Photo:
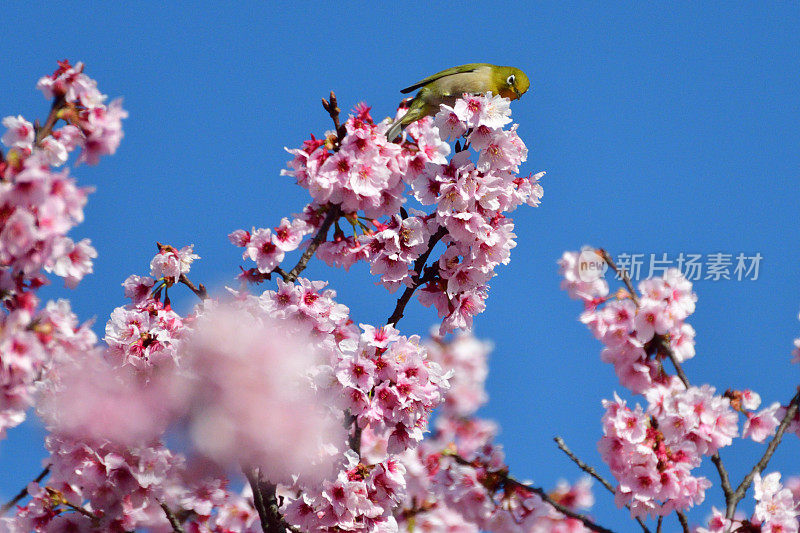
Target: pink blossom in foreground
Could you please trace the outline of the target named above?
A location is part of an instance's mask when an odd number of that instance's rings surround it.
[[[308,370],[321,362],[321,354],[315,349],[313,340],[289,334],[280,322],[261,319],[245,311],[221,308],[203,313],[192,325],[192,329],[181,348],[183,361],[188,368],[189,389],[186,401],[189,434],[197,451],[223,465],[235,466],[241,464],[259,467],[266,478],[276,482],[288,482],[293,474],[309,475],[325,470],[324,465],[313,464],[321,445],[328,442],[341,443],[345,437],[338,423],[326,415],[306,376]]]

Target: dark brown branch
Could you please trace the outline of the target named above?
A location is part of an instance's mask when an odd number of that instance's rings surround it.
[[[720,476],[721,484],[727,507],[733,496],[733,490],[731,485],[729,476],[722,462],[719,452],[716,452],[711,456],[711,460],[714,464]]]
[[[422,272],[425,265],[436,244],[448,233],[444,227],[440,227],[429,239],[427,249],[414,263],[414,269],[415,275],[412,279],[412,285],[406,288],[398,301],[392,314],[387,321],[387,324],[396,325],[399,320],[403,317],[404,310],[411,298],[414,292],[422,283],[426,281]]]
[[[328,212],[324,220],[316,234],[311,241],[298,262],[292,270],[283,277],[286,282],[294,282],[305,268],[319,246],[326,240],[328,231],[333,223],[341,216],[341,206],[332,204],[328,206]]]
[[[683,533],[689,533],[689,528],[687,519],[685,515],[682,511],[676,511],[677,516],[680,523],[681,524]]]
[[[690,389],[690,383],[677,358],[674,352],[665,338],[659,335],[657,341],[661,350],[665,353],[672,363],[680,380],[684,385],[686,389]]]
[[[53,128],[58,120],[59,119],[58,115],[65,103],[65,99],[64,94],[55,98],[52,103],[50,111],[45,123],[43,127],[38,127],[38,123],[35,129],[35,142],[36,146],[40,146],[41,141],[52,133]]]
[[[1,507],[0,508],[0,516],[4,515],[20,501],[28,495],[27,488],[23,488],[17,495]],[[42,471],[32,482],[38,483],[44,479],[48,475],[50,471],[50,466],[46,466]]]
[[[639,306],[639,300],[630,278],[626,270],[617,266],[608,252],[603,249],[598,250],[604,260],[614,272],[620,276],[627,289],[630,294],[632,300],[638,309]]]
[[[616,491],[612,485],[604,478],[598,474],[594,467],[586,464],[572,452],[561,437],[557,435],[554,440],[561,451],[565,453],[579,468],[597,480],[609,491],[616,496]],[[638,522],[644,533],[650,533],[648,528],[640,517],[635,517],[635,520]],[[626,503],[626,507],[630,510],[630,505]]]
[[[287,530],[292,532],[297,533],[297,529],[291,526],[285,521],[280,513],[278,501],[276,493],[277,486],[276,485],[262,479],[259,471],[255,468],[244,468],[243,470],[251,487],[253,494],[254,505],[258,513],[262,529],[266,533],[285,533]]]
[[[196,287],[188,278],[185,274],[181,273],[178,281],[183,284],[187,286],[196,296],[202,300],[208,299],[208,294],[206,289],[203,283]]]
[[[346,424],[346,428],[349,432],[352,425],[352,433],[349,434],[348,439],[348,447],[361,457],[361,446],[362,428],[359,427],[356,416],[352,415],[348,409],[345,416]]]
[[[800,403],[800,391],[798,391],[789,403],[786,412],[777,429],[775,435],[770,442],[764,454],[758,462],[746,476],[734,492],[731,499],[728,503],[726,515],[727,519],[732,519],[738,504],[744,497],[756,474],[760,474],[766,467],[777,447],[780,443],[787,428],[798,412],[798,406]]]
[[[166,503],[160,501],[160,505],[164,512],[173,530],[173,533],[186,533],[182,526],[179,520],[167,505]]]
[[[289,281],[287,280],[288,276],[288,273],[283,270],[280,266],[276,266],[271,272],[271,273],[275,273],[281,276],[284,280],[285,281]]]
[[[322,104],[324,108],[329,114],[333,122],[337,138],[334,148],[335,152],[339,147],[346,134],[346,128],[344,124],[340,124],[340,111],[335,93],[331,91],[329,100],[322,98]]]

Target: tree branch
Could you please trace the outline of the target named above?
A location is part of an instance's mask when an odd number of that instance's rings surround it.
[[[516,487],[536,494],[559,512],[571,518],[581,521],[585,526],[593,531],[600,533],[613,533],[613,531],[601,526],[593,521],[585,515],[576,512],[555,501],[541,488],[523,483],[510,476],[506,470],[491,470],[490,473],[501,478],[504,484]],[[475,468],[475,465],[454,452],[446,455],[452,457],[457,463]]]
[[[170,509],[165,502],[160,502],[160,505],[164,512],[173,530],[173,533],[186,533],[182,526],[178,519],[175,515]]]
[[[333,122],[337,138],[334,147],[334,151],[338,150],[342,141],[346,135],[346,128],[344,124],[340,124],[340,111],[335,93],[331,90],[329,100],[322,98],[322,104],[324,108],[329,114]]]
[[[614,272],[620,276],[627,289],[630,294],[632,300],[638,309],[640,305],[639,300],[630,278],[626,270],[617,266],[608,252],[602,248],[598,250],[604,260]]]
[[[257,468],[242,468],[245,474],[251,487],[253,494],[254,505],[258,513],[262,529],[266,533],[284,533],[288,530],[294,533],[298,533],[299,530],[289,525],[283,518],[280,512],[276,493],[277,485],[263,480],[260,473]]]
[[[290,272],[282,276],[286,282],[294,282],[305,268],[319,246],[326,240],[328,231],[331,226],[341,215],[341,209],[339,205],[329,204],[326,217],[312,240],[295,266]]]
[[[587,528],[599,533],[613,533],[613,531],[601,526],[593,521],[585,515],[573,511],[552,499],[542,488],[525,484],[520,482],[506,474],[504,476],[505,482],[518,487],[535,493],[541,497],[545,501],[559,512],[571,518],[581,521]]]
[[[612,485],[604,478],[598,474],[594,467],[586,464],[573,453],[566,444],[564,440],[560,436],[556,436],[554,440],[561,451],[565,453],[579,468],[597,480],[610,492],[616,496],[616,491]],[[635,520],[638,522],[644,533],[651,533],[640,517],[635,517]],[[630,504],[625,504],[626,508],[630,509]]]
[[[1,507],[0,508],[0,516],[4,515],[20,501],[28,495],[27,488],[23,488],[17,495]],[[44,479],[48,475],[50,471],[50,467],[49,465],[42,470],[42,471],[32,482],[38,483]]]
[[[677,516],[682,528],[683,533],[689,533],[689,528],[687,519],[685,515],[682,511],[676,511]]]
[[[188,287],[196,296],[202,300],[208,299],[208,294],[206,289],[203,283],[196,287],[188,278],[185,274],[181,273],[178,281]]]
[[[387,324],[396,325],[399,320],[403,317],[404,310],[416,289],[425,281],[422,271],[435,245],[448,233],[444,227],[440,227],[429,239],[427,249],[414,263],[414,269],[415,275],[412,279],[412,285],[406,288],[401,296],[398,300],[393,312],[387,321]]]
[[[64,94],[59,96],[55,97],[52,103],[50,111],[45,123],[44,126],[40,127],[36,123],[35,130],[35,145],[40,146],[42,140],[51,134],[52,130],[59,118],[58,115],[60,111],[66,102]]]
[[[770,442],[763,456],[737,487],[728,503],[726,515],[727,519],[732,519],[738,504],[744,497],[756,474],[760,474],[766,467],[777,447],[780,443],[787,428],[797,413],[800,402],[800,390],[789,403],[785,414],[779,425],[774,437]]]

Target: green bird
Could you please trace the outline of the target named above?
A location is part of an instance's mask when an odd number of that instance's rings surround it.
[[[426,116],[435,115],[439,110],[440,104],[454,105],[455,101],[464,93],[477,94],[484,94],[488,92],[512,99],[517,99],[529,89],[530,82],[526,74],[518,68],[506,66],[498,66],[485,63],[472,63],[446,69],[422,80],[402,90],[401,93],[406,94],[420,88],[420,90],[411,102],[407,113],[392,124],[387,133],[387,139],[393,141],[406,126]]]

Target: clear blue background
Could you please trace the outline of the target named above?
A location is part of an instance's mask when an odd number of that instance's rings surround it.
[[[561,434],[576,453],[608,474],[595,448],[600,435],[601,400],[621,390],[610,367],[598,361],[600,346],[577,320],[581,307],[560,291],[556,263],[563,251],[590,244],[618,253],[762,253],[764,260],[758,281],[698,281],[699,303],[691,322],[697,331],[697,357],[684,366],[693,382],[757,390],[767,402],[788,401],[798,383],[799,368],[788,363],[793,338],[800,336],[800,228],[798,224],[800,9],[797,3],[682,3],[643,8],[644,4],[546,3],[414,4],[406,1],[383,9],[367,3],[243,3],[139,4],[138,8],[74,2],[3,6],[1,114],[44,118],[49,105],[34,88],[37,78],[54,70],[58,59],[82,60],[105,94],[125,97],[125,137],[117,155],[73,171],[82,183],[97,186],[74,237],[90,237],[99,252],[94,272],[72,293],[58,283],[45,294],[69,297],[82,320],[96,318],[99,333],[113,307],[125,304],[120,284],[130,273],[146,274],[157,241],[180,246],[192,243],[202,258],[192,269],[192,279],[217,288],[229,283],[242,261],[225,237],[232,229],[272,226],[307,203],[307,192],[279,174],[289,156],[282,150],[331,127],[318,99],[335,89],[344,110],[364,100],[378,119],[394,112],[402,87],[442,68],[474,61],[516,65],[532,79],[532,91],[512,108],[530,152],[523,173],[545,170],[543,206],[515,211],[519,245],[493,282],[486,312],[477,319],[477,334],[496,343],[488,386],[492,400],[481,413],[498,421],[513,474],[549,488],[562,476],[574,481],[581,473],[556,449],[551,437]],[[375,286],[362,265],[346,275],[315,261],[305,275],[330,280],[356,321],[381,324],[389,314],[397,297]],[[33,421],[11,431],[0,445],[0,494],[6,499],[40,471],[42,430]],[[602,524],[623,532],[639,529],[598,485],[594,514]],[[746,441],[721,452],[734,480],[739,481],[764,447]],[[789,437],[768,468],[799,474],[797,437]],[[401,323],[404,334],[425,333],[435,318],[431,310],[413,305]],[[724,506],[715,473],[706,502]],[[180,310],[194,303],[187,290],[171,292]],[[706,505],[689,518],[699,524],[711,508]],[[673,517],[665,530],[679,528]]]

